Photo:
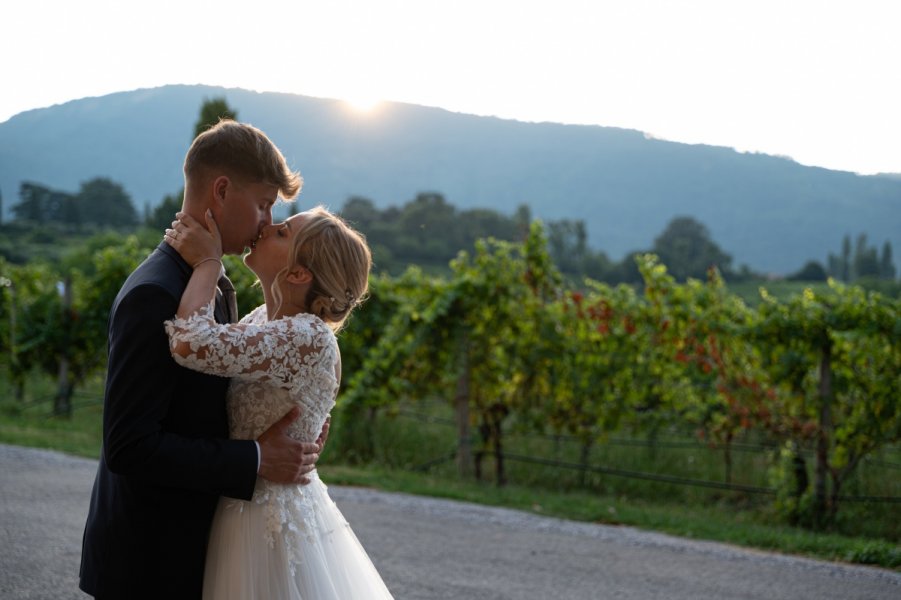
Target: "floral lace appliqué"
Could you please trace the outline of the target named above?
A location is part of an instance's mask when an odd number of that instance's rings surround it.
[[[304,558],[296,551],[304,544],[318,544],[327,532],[321,531],[319,514],[321,505],[305,493],[305,486],[280,485],[259,479],[251,502],[233,499],[226,499],[223,509],[241,512],[251,503],[259,505],[265,517],[265,527],[264,538],[270,548],[275,548],[276,540],[282,540],[286,551],[292,576],[296,575],[296,568]],[[314,470],[310,475],[311,482],[308,486],[318,485],[325,487]]]
[[[181,365],[198,371],[232,378],[227,399],[231,437],[235,439],[254,439],[297,404],[303,412],[288,431],[297,440],[314,442],[334,404],[339,385],[335,373],[339,358],[337,342],[331,329],[317,317],[304,313],[271,321],[266,320],[265,307],[259,307],[236,324],[215,323],[210,306],[186,318],[167,321],[165,327],[173,348],[184,342],[190,349],[186,356],[174,354],[175,360]]]

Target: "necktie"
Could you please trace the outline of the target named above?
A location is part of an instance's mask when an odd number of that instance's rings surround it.
[[[236,294],[235,289],[231,281],[224,273],[218,280],[218,286],[223,295],[224,302],[227,308],[228,316],[228,322],[235,323],[238,319],[238,314]]]

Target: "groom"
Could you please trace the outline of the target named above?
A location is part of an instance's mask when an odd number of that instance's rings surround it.
[[[254,441],[229,440],[225,401],[228,380],[179,367],[171,357],[163,322],[174,316],[193,268],[165,241],[127,278],[112,306],[108,331],[109,351],[103,418],[103,445],[84,534],[79,588],[97,598],[200,598],[208,532],[219,495],[250,500],[258,476],[279,483],[307,483],[328,429],[324,429],[319,444],[303,444],[286,436],[286,428],[300,414],[296,408]],[[209,208],[220,228],[224,253],[239,254],[248,246],[253,246],[263,226],[271,224],[271,209],[278,196],[294,199],[303,183],[268,137],[255,127],[231,121],[223,121],[195,139],[184,162],[185,184],[183,210],[202,223]],[[233,288],[223,275],[215,307],[216,319],[222,323],[238,319]]]

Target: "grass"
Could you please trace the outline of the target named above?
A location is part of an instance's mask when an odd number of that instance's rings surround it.
[[[73,414],[71,418],[55,416],[51,413],[55,390],[52,382],[43,378],[35,378],[29,381],[25,398],[21,400],[14,399],[5,381],[0,381],[0,442],[10,444],[55,450],[83,457],[95,458],[99,456],[102,427],[102,403],[100,399],[102,392],[102,382],[94,381],[89,383],[87,392],[76,394],[73,400]]]
[[[874,514],[872,507],[847,507],[846,525],[858,534],[820,533],[781,524],[770,507],[770,497],[759,498],[595,475],[580,483],[577,473],[510,462],[508,472],[510,484],[502,488],[488,482],[460,481],[451,461],[438,462],[425,470],[419,469],[431,458],[449,454],[453,437],[440,418],[431,423],[411,422],[409,418],[379,418],[374,462],[366,465],[348,465],[336,454],[341,445],[341,431],[336,427],[320,465],[326,483],[358,486],[516,509],[536,514],[588,522],[630,526],[690,538],[716,541],[752,548],[830,560],[872,564],[901,571],[901,548],[892,534],[886,535],[886,523],[894,527],[898,521],[897,504],[881,508],[888,512]],[[83,395],[76,397],[72,419],[52,416],[53,382],[37,377],[27,385],[25,399],[12,399],[7,381],[0,379],[0,443],[51,449],[94,459],[100,450],[102,381],[90,381]],[[609,446],[596,449],[591,461],[609,461],[635,469],[660,469],[694,476],[715,477],[722,472],[716,454],[694,448],[658,450],[652,458],[645,449]],[[575,450],[548,440],[511,436],[509,451],[571,459]],[[752,467],[755,459],[745,457],[746,467]],[[858,527],[864,521],[871,521],[871,527]]]
[[[354,467],[336,464],[323,467],[321,472],[327,483],[368,487],[391,491],[477,503],[520,510],[536,514],[580,521],[613,525],[623,525],[695,539],[722,542],[739,546],[829,560],[878,565],[901,570],[901,547],[888,541],[828,533],[818,533],[790,527],[763,523],[759,511],[737,509],[728,502],[710,505],[694,506],[603,495],[577,491],[557,492],[513,485],[499,488],[491,484],[480,484],[377,467]]]

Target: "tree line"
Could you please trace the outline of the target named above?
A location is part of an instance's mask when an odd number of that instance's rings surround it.
[[[407,204],[379,209],[366,197],[352,197],[341,210],[341,215],[363,232],[373,248],[375,262],[379,271],[397,275],[409,266],[440,267],[439,271],[447,272],[446,265],[462,250],[471,250],[477,240],[490,238],[511,242],[524,241],[533,218],[530,206],[522,205],[510,216],[485,208],[460,210],[447,202],[441,194],[433,192],[419,194]],[[641,278],[633,257],[643,252],[635,252],[619,261],[611,260],[606,253],[589,248],[587,227],[582,219],[565,219],[545,222],[549,253],[562,274],[576,280],[586,277],[611,283],[639,283]],[[670,222],[648,251],[656,253],[672,267],[674,274],[681,280],[691,277],[703,277],[709,267],[714,266],[733,280],[750,275],[750,271],[734,272],[731,268],[732,258],[713,241],[707,227],[691,217],[677,217]]]
[[[447,264],[462,250],[471,250],[477,240],[491,238],[512,242],[524,240],[533,217],[530,207],[522,204],[511,216],[486,208],[458,209],[437,192],[423,192],[403,205],[377,208],[372,200],[359,196],[350,197],[338,212],[366,235],[373,250],[376,271],[397,275],[413,264],[436,272],[447,272]],[[576,281],[585,277],[613,284],[622,283],[641,284],[642,278],[636,266],[635,257],[648,252],[659,256],[676,279],[704,278],[709,267],[716,267],[727,282],[762,280],[766,277],[744,265],[734,269],[732,257],[717,244],[704,224],[689,216],[679,216],[671,220],[649,248],[633,252],[618,261],[612,260],[605,252],[589,248],[587,227],[583,220],[567,219],[545,222],[549,253],[562,274]],[[72,232],[89,231],[109,227],[129,231],[139,227],[156,231],[165,229],[181,206],[183,190],[168,195],[153,209],[147,208],[140,220],[129,196],[121,185],[107,178],[99,177],[83,183],[77,193],[62,192],[34,182],[21,183],[18,203],[11,207],[15,225],[29,227],[51,224]],[[846,283],[877,280],[893,281],[896,276],[891,243],[885,240],[880,251],[869,243],[865,233],[860,233],[852,245],[850,234],[845,236],[839,254],[829,254],[825,263],[812,260],[786,278],[795,281],[825,281],[830,277]],[[219,105],[211,115],[225,109]],[[16,259],[7,254],[7,261]]]
[[[138,224],[137,213],[130,197],[121,185],[106,177],[97,177],[82,183],[78,192],[72,193],[52,189],[45,185],[33,182],[22,182],[19,191],[19,202],[10,207],[15,221],[21,224],[36,225],[55,224],[76,232],[87,226],[132,227]]]
[[[524,241],[533,218],[530,206],[522,205],[510,216],[485,208],[459,209],[448,203],[439,192],[424,192],[405,204],[380,209],[370,200],[360,196],[350,198],[339,212],[365,234],[373,249],[377,271],[398,275],[412,264],[446,273],[446,265],[462,250],[471,250],[477,240],[490,238],[511,242]],[[586,222],[577,218],[544,222],[549,254],[561,273],[576,282],[585,277],[612,284],[625,283],[641,285],[643,279],[637,267],[636,257],[649,253],[657,255],[678,281],[705,278],[709,268],[715,267],[727,282],[768,279],[765,275],[754,271],[746,265],[733,266],[733,257],[717,245],[705,224],[690,216],[677,216],[671,220],[649,248],[634,251],[616,262],[605,253],[589,247]],[[845,282],[881,280],[892,281],[896,275],[890,241],[885,241],[880,252],[868,245],[866,234],[860,234],[852,251],[849,236],[845,236],[842,253],[838,256],[830,254],[825,262],[812,260],[785,279],[796,281],[826,281],[830,277]]]
[[[530,208],[523,204],[511,217],[486,208],[460,209],[448,203],[440,193],[424,191],[405,204],[380,209],[368,198],[351,197],[338,212],[366,236],[373,250],[376,272],[398,275],[413,264],[435,272],[447,272],[447,264],[462,250],[472,250],[477,240],[489,238],[514,242],[524,240],[533,219]],[[183,191],[167,195],[154,209],[147,209],[140,221],[130,198],[121,185],[107,178],[96,178],[82,184],[78,193],[62,192],[34,182],[25,182],[20,186],[19,202],[11,207],[15,219],[8,230],[36,229],[50,225],[72,233],[92,233],[104,227],[127,232],[140,228],[159,231],[169,226],[174,215],[181,207]],[[547,222],[549,251],[563,273],[576,280],[586,277],[611,282],[640,283],[640,276],[631,255],[618,262],[588,246],[585,221],[568,219]],[[731,278],[739,276],[730,270],[731,258],[713,241],[704,225],[689,217],[681,217],[673,220],[655,241],[652,250],[669,262],[679,278],[702,277],[709,266],[715,266]],[[7,260],[22,263],[21,248],[16,248],[17,255],[5,254]]]
[[[894,279],[896,275],[896,268],[893,262],[892,247],[890,241],[885,241],[880,253],[875,246],[870,246],[866,234],[861,232],[857,238],[852,250],[851,235],[844,235],[840,254],[828,254],[826,273],[830,276],[845,283],[867,278],[890,280]]]

